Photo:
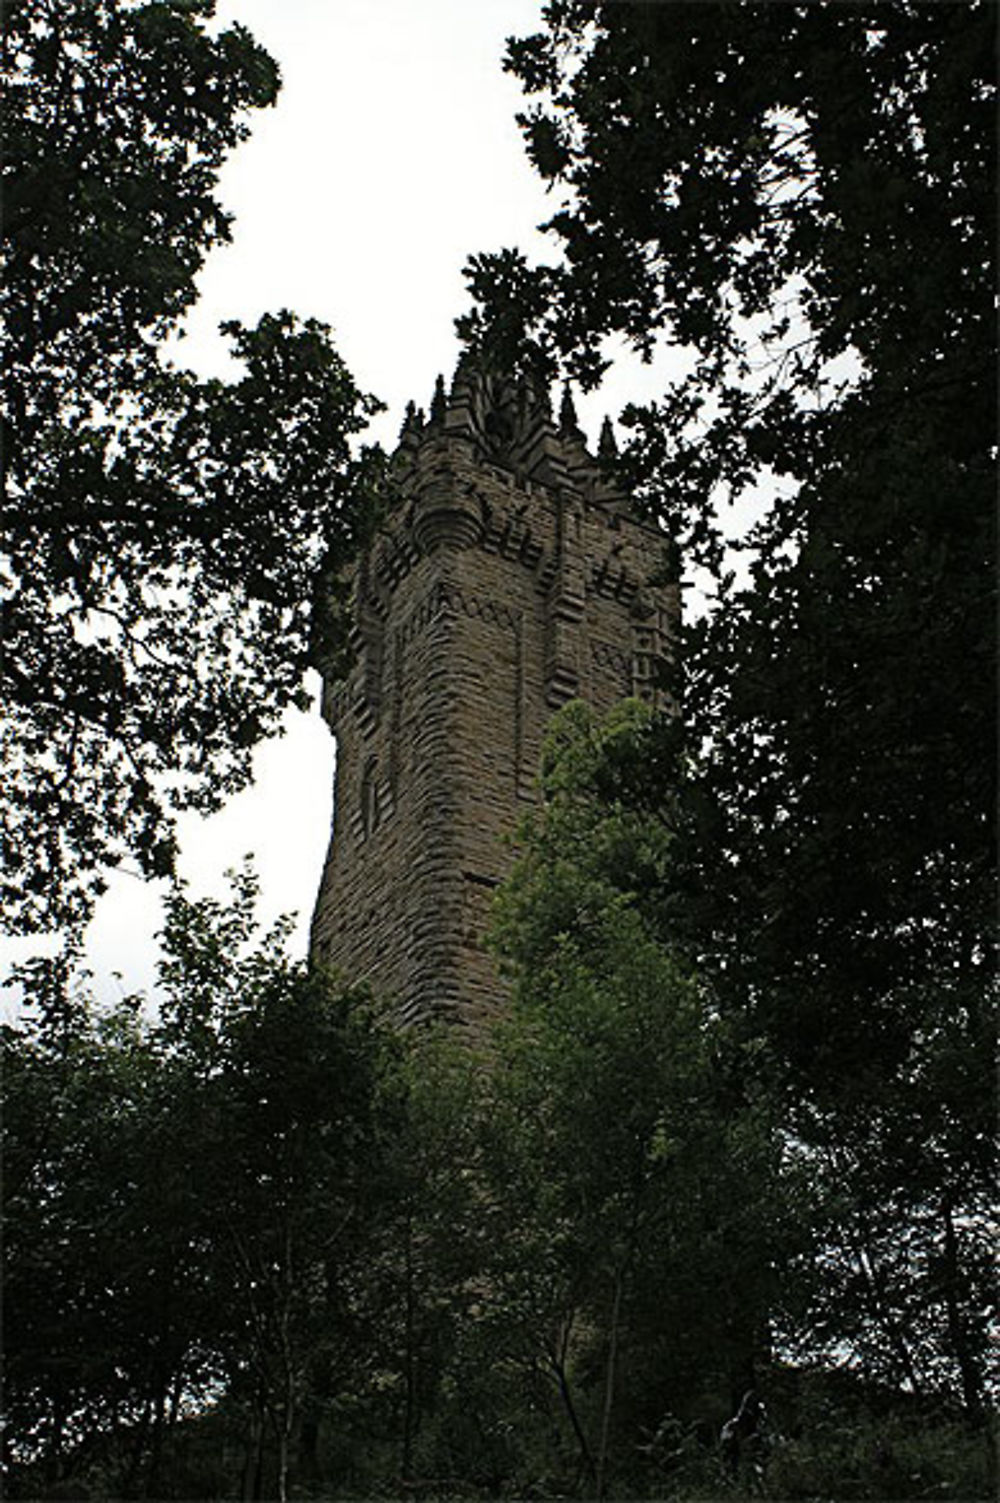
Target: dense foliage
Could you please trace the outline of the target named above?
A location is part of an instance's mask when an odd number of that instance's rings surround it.
[[[302,1447],[313,1406],[359,1386],[370,1358],[363,1273],[371,1253],[376,1200],[384,1197],[392,1107],[377,1108],[395,1067],[392,1035],[376,1026],[369,1003],[285,958],[285,926],[258,940],[252,924],[256,882],[246,872],[236,879],[232,904],[174,896],[168,906],[158,1018],[151,1023],[138,997],[109,1013],[97,1010],[66,959],[29,965],[22,974],[29,1006],[26,1028],[6,1031],[4,1144],[6,1207],[5,1464],[13,1495],[54,1497],[81,1478],[124,1496],[210,1496],[177,1458],[176,1431],[187,1417],[224,1399],[247,1488],[285,1496],[291,1437]]]
[[[31,930],[85,918],[106,866],[130,854],[146,875],[168,873],[173,861],[172,808],[211,808],[249,776],[249,751],[302,696],[302,677],[319,624],[314,609],[317,569],[350,547],[374,457],[353,458],[349,438],[365,426],[374,403],[359,393],[321,326],[278,314],[228,330],[243,373],[234,382],[201,381],[170,363],[163,350],[196,296],[195,278],[209,250],[229,238],[228,220],[213,194],[226,153],[247,134],[247,112],[273,103],[279,85],[276,65],[241,27],[210,35],[213,0],[15,0],[4,9],[4,210],[3,601],[4,911],[10,925]]]
[[[525,851],[499,901],[496,938],[516,985],[511,1019],[499,1028],[498,1058],[491,1084],[494,1134],[492,1198],[509,1236],[492,1283],[517,1311],[531,1312],[521,1343],[548,1362],[577,1437],[581,1481],[602,1497],[612,1475],[639,1485],[650,1476],[641,1449],[667,1416],[680,1427],[701,1424],[716,1434],[769,1357],[768,1326],[803,1234],[807,1198],[773,1128],[769,1101],[753,1084],[733,1089],[739,1053],[711,999],[656,936],[642,910],[641,893],[670,858],[666,824],[594,794],[598,769],[647,722],[643,707],[627,703],[601,727],[581,704],[572,706],[555,720],[543,778],[544,808],[522,828]]]
[[[657,402],[624,415],[632,430],[622,476],[715,580],[709,611],[686,625],[682,643],[684,729],[655,725],[627,768],[610,766],[604,784],[640,808],[663,808],[678,838],[643,900],[658,911],[657,932],[693,964],[737,1034],[760,1051],[790,1130],[807,1149],[832,1210],[830,1267],[809,1318],[792,1334],[812,1356],[852,1350],[870,1376],[920,1392],[950,1390],[974,1417],[984,1406],[988,1309],[983,1214],[993,1192],[996,731],[994,692],[996,7],[989,4],[590,4],[553,0],[539,35],[510,42],[507,63],[533,101],[521,119],[533,164],[563,199],[550,224],[564,251],[559,264],[533,269],[514,252],[474,258],[468,273],[477,304],[461,325],[472,346],[500,350],[519,343],[522,359],[596,380],[609,334],[647,352],[671,343],[685,352],[685,371]],[[728,509],[762,518],[727,548]]]
[[[522,119],[533,163],[567,198],[551,225],[564,242],[564,263],[534,271],[507,253],[474,261],[469,278],[481,301],[463,327],[474,344],[530,335],[584,379],[594,376],[604,335],[622,334],[643,349],[663,330],[695,363],[658,404],[635,411],[625,475],[683,540],[685,557],[722,567],[718,510],[770,482],[772,505],[746,544],[742,586],[721,575],[721,607],[688,629],[685,714],[692,749],[708,748],[700,894],[702,943],[738,974],[749,1005],[766,1010],[816,1089],[829,1067],[906,1048],[892,1020],[909,991],[938,977],[967,999],[989,973],[995,726],[992,692],[995,411],[995,136],[993,126],[996,9],[989,4],[769,6],[750,4],[595,5],[558,1],[546,8],[547,32],[509,44],[508,65],[538,102]]]
[[[708,989],[660,939],[635,877],[669,860],[670,832],[601,787],[609,765],[624,766],[648,730],[648,710],[637,704],[602,725],[576,705],[557,723],[546,773],[547,807],[524,828],[524,856],[501,900],[496,936],[515,988],[514,1005],[481,1056],[449,1037],[394,1035],[364,996],[286,959],[282,926],[260,940],[253,929],[254,879],[238,876],[230,904],[173,896],[167,915],[158,1017],[135,998],[98,1010],[62,961],[26,967],[27,1024],[6,1034],[4,1141],[6,1221],[4,1494],[13,1498],[213,1498],[430,1496],[738,1497],[853,1498],[989,1497],[988,1454],[942,1367],[934,1386],[911,1396],[867,1370],[799,1360],[787,1333],[808,1330],[816,1293],[836,1275],[838,1199],[782,1124],[779,1103]],[[851,1340],[850,1317],[875,1348],[883,1335],[861,1290],[840,1290],[840,1339]],[[752,1390],[760,1419],[735,1445],[723,1437]],[[978,1315],[971,1285],[958,1308],[971,1329]],[[924,1342],[940,1342],[932,1309],[924,1314]]]

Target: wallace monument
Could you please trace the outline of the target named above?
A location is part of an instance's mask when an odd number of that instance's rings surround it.
[[[679,606],[678,586],[664,574],[666,539],[659,529],[638,519],[586,446],[568,397],[555,421],[546,395],[462,362],[448,395],[440,382],[428,419],[410,407],[394,462],[401,499],[360,560],[351,580],[351,665],[345,677],[324,682],[323,711],[337,741],[333,833],[313,920],[312,953],[390,1001],[401,1024],[444,1018],[475,1028],[502,1007],[505,990],[484,943],[490,897],[514,859],[509,840],[524,809],[534,800],[543,735],[553,710],[576,697],[603,711],[625,696],[658,699],[658,665],[671,654]],[[606,426],[600,448],[614,448]]]

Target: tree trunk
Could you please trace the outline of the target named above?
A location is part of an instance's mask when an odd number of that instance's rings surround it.
[[[140,1419],[134,1430],[129,1451],[129,1461],[124,1480],[124,1489],[129,1496],[136,1491],[146,1449],[146,1442],[150,1421],[149,1417],[151,1401],[147,1396]],[[148,1497],[148,1487],[145,1491]]]
[[[263,1449],[264,1419],[262,1406],[259,1396],[255,1396],[251,1404],[249,1426],[240,1495],[244,1503],[254,1503],[261,1498],[263,1474]]]
[[[621,1270],[615,1269],[614,1293],[605,1380],[604,1400],[599,1451],[597,1461],[596,1487],[598,1500],[603,1499],[606,1485],[606,1466],[616,1368],[620,1311],[623,1280]]]
[[[300,1422],[298,1446],[298,1470],[302,1479],[314,1483],[320,1480],[319,1444],[320,1432],[320,1414],[310,1407],[310,1411],[304,1414]]]
[[[857,1248],[858,1263],[862,1273],[869,1299],[869,1305],[877,1325],[881,1327],[897,1357],[904,1375],[914,1395],[918,1397],[922,1396],[922,1385],[918,1377],[905,1339],[899,1324],[888,1307],[883,1297],[876,1271],[874,1258],[871,1252],[870,1242]]]
[[[550,1358],[561,1397],[577,1441],[583,1462],[590,1477],[597,1478],[594,1463],[587,1440],[574,1405],[563,1361],[557,1358]]]
[[[279,1346],[281,1365],[281,1400],[275,1415],[277,1437],[277,1485],[278,1503],[287,1503],[289,1459],[291,1439],[297,1415],[296,1384],[290,1324],[294,1284],[291,1229],[287,1222],[284,1230],[283,1247],[284,1263],[280,1293]]]
[[[287,1503],[288,1446],[288,1439],[286,1425],[283,1418],[278,1427],[277,1442],[277,1486],[279,1503]]]
[[[416,1381],[414,1351],[415,1312],[413,1259],[412,1254],[412,1216],[407,1214],[404,1239],[404,1371],[405,1387],[401,1469],[401,1477],[407,1481],[411,1480],[413,1444],[416,1420]]]
[[[945,1240],[945,1270],[944,1289],[949,1335],[959,1370],[963,1401],[967,1413],[971,1419],[978,1420],[982,1413],[980,1373],[969,1344],[959,1298],[961,1271],[959,1265],[958,1242],[950,1196],[945,1195],[942,1206]]]

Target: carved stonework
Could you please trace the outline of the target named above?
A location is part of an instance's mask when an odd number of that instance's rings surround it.
[[[402,1024],[443,1015],[474,1027],[504,1004],[504,987],[483,944],[492,891],[510,867],[509,838],[533,789],[544,730],[554,707],[577,695],[604,710],[630,692],[661,703],[659,665],[670,656],[678,609],[677,587],[660,585],[665,538],[633,515],[587,450],[568,400],[555,423],[546,397],[462,362],[449,396],[440,384],[428,420],[410,406],[394,463],[402,500],[360,562],[353,579],[353,665],[346,680],[324,684],[323,711],[338,739],[334,831],[313,922],[313,953],[395,1001]],[[614,447],[610,428],[601,441],[605,457]]]

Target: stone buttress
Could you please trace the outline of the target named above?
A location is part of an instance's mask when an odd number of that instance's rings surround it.
[[[447,396],[440,381],[427,422],[410,407],[394,463],[402,498],[354,571],[352,594],[352,665],[346,678],[324,684],[323,711],[337,738],[334,825],[311,932],[314,957],[392,1001],[403,1024],[444,1016],[475,1028],[502,1007],[506,990],[483,943],[491,895],[513,860],[508,842],[522,812],[537,796],[535,783],[545,726],[554,708],[578,696],[602,711],[628,695],[657,700],[657,664],[670,655],[678,609],[677,583],[663,583],[666,540],[660,530],[635,518],[586,449],[568,398],[555,422],[548,403],[523,386],[477,371],[464,361]],[[601,449],[614,441],[607,425]]]

